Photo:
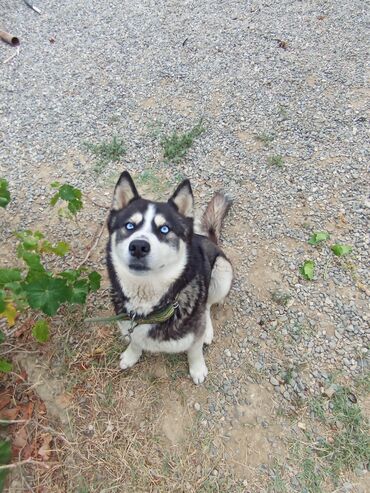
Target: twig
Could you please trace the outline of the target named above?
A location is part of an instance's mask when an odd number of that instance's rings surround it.
[[[4,59],[3,64],[6,64],[7,63],[17,56],[18,56],[20,51],[20,47],[18,47],[15,52],[16,53],[14,53],[5,60]]]
[[[97,246],[99,242],[105,228],[106,224],[107,221],[105,220],[96,239],[94,243],[87,253],[84,259],[78,264],[77,269],[77,270],[83,265],[84,265],[89,258],[92,252]]]
[[[40,15],[41,15],[41,11],[35,6],[30,2],[28,0],[24,0],[24,3],[30,8]]]
[[[25,423],[28,421],[26,420],[8,420],[0,419],[0,424],[10,424]]]
[[[107,209],[107,210],[110,209],[110,206],[97,203],[96,201],[92,199],[88,196],[86,195],[85,197],[93,204],[98,207],[100,208]]]
[[[12,463],[5,465],[0,465],[0,470],[13,469],[19,466],[27,464],[32,464],[39,465],[47,469],[51,469],[49,465],[39,461],[34,460],[30,458],[25,460],[16,462],[17,463]]]

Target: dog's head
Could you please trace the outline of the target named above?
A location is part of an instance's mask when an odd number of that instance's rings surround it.
[[[141,276],[158,274],[173,270],[177,271],[180,266],[185,266],[188,252],[188,246],[193,230],[193,195],[189,180],[184,180],[178,187],[168,202],[154,202],[141,198],[129,173],[124,171],[120,177],[115,188],[112,207],[108,222],[108,226],[111,238],[111,249],[123,269],[133,275]]]

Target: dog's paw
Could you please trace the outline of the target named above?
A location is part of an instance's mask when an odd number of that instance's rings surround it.
[[[208,371],[206,364],[203,361],[202,363],[198,363],[194,365],[189,369],[191,378],[195,384],[199,384],[203,383],[206,378]]]
[[[204,342],[206,345],[210,345],[212,343],[213,339],[213,330],[212,325],[209,329],[208,326],[204,335]]]
[[[129,346],[122,354],[121,352],[120,361],[120,365],[119,363],[120,368],[124,370],[129,368],[133,366],[139,359],[141,355],[141,353],[137,353],[133,351]]]

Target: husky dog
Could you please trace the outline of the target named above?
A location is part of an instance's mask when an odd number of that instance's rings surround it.
[[[116,314],[122,314],[127,319],[118,322],[122,334],[129,337],[130,343],[120,358],[120,368],[125,369],[133,366],[139,359],[143,351],[174,353],[187,352],[190,375],[196,384],[203,383],[208,372],[203,355],[203,343],[210,344],[214,335],[210,313],[211,304],[222,302],[230,290],[233,274],[231,265],[218,245],[222,222],[231,204],[226,196],[218,192],[209,203],[201,219],[199,234],[195,233],[193,227],[193,195],[189,180],[184,180],[167,202],[153,202],[140,197],[129,173],[125,171],[121,175],[115,188],[112,207],[108,220],[109,238],[107,249],[107,263],[112,289],[112,299]]]

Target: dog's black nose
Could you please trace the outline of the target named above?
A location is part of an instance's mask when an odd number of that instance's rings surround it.
[[[145,257],[150,251],[150,245],[147,241],[143,240],[133,240],[129,245],[129,249],[130,253],[133,257],[140,258]]]

